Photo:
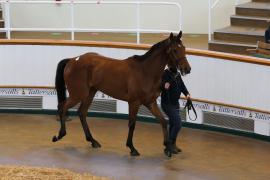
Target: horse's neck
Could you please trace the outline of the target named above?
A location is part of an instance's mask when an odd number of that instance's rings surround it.
[[[158,50],[160,51],[155,52],[150,55],[149,59],[145,60],[145,62],[143,62],[143,67],[145,70],[145,74],[146,72],[148,76],[151,76],[156,79],[157,78],[161,78],[162,75],[166,65],[168,61],[168,59],[167,55],[162,52],[162,50]]]

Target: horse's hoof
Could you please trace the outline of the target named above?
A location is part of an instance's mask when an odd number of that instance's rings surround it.
[[[100,148],[102,146],[96,141],[92,143],[92,147],[95,148]]]
[[[136,150],[134,150],[130,152],[130,155],[133,156],[140,156],[139,152]]]
[[[172,156],[172,152],[170,150],[164,149],[164,153],[167,157],[171,157]]]
[[[56,142],[58,140],[56,136],[53,136],[52,141],[52,142]]]

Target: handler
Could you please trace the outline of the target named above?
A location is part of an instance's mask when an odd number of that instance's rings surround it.
[[[190,95],[182,79],[180,74],[177,70],[177,68],[172,67],[168,66],[170,67],[164,71],[162,78],[162,84],[161,101],[161,105],[162,109],[168,117],[169,119],[169,141],[171,141],[172,145],[172,153],[177,154],[182,151],[178,146],[177,148],[176,142],[177,136],[182,126],[180,114],[180,110],[179,99],[182,92],[189,100],[190,96]]]

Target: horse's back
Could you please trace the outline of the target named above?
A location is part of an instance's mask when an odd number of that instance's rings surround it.
[[[78,57],[72,58],[67,67],[66,74],[66,78],[70,82],[67,82],[68,89],[76,89],[80,88],[84,89],[92,87],[105,93],[113,97],[123,100],[127,100],[126,96],[127,96],[128,89],[127,88],[130,75],[132,69],[129,61],[125,60],[119,60],[103,56],[99,54],[95,53],[87,53]]]

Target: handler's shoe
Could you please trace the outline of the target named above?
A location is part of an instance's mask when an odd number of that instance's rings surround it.
[[[182,152],[182,150],[174,144],[172,146],[172,153],[175,154],[179,154],[177,153]]]

